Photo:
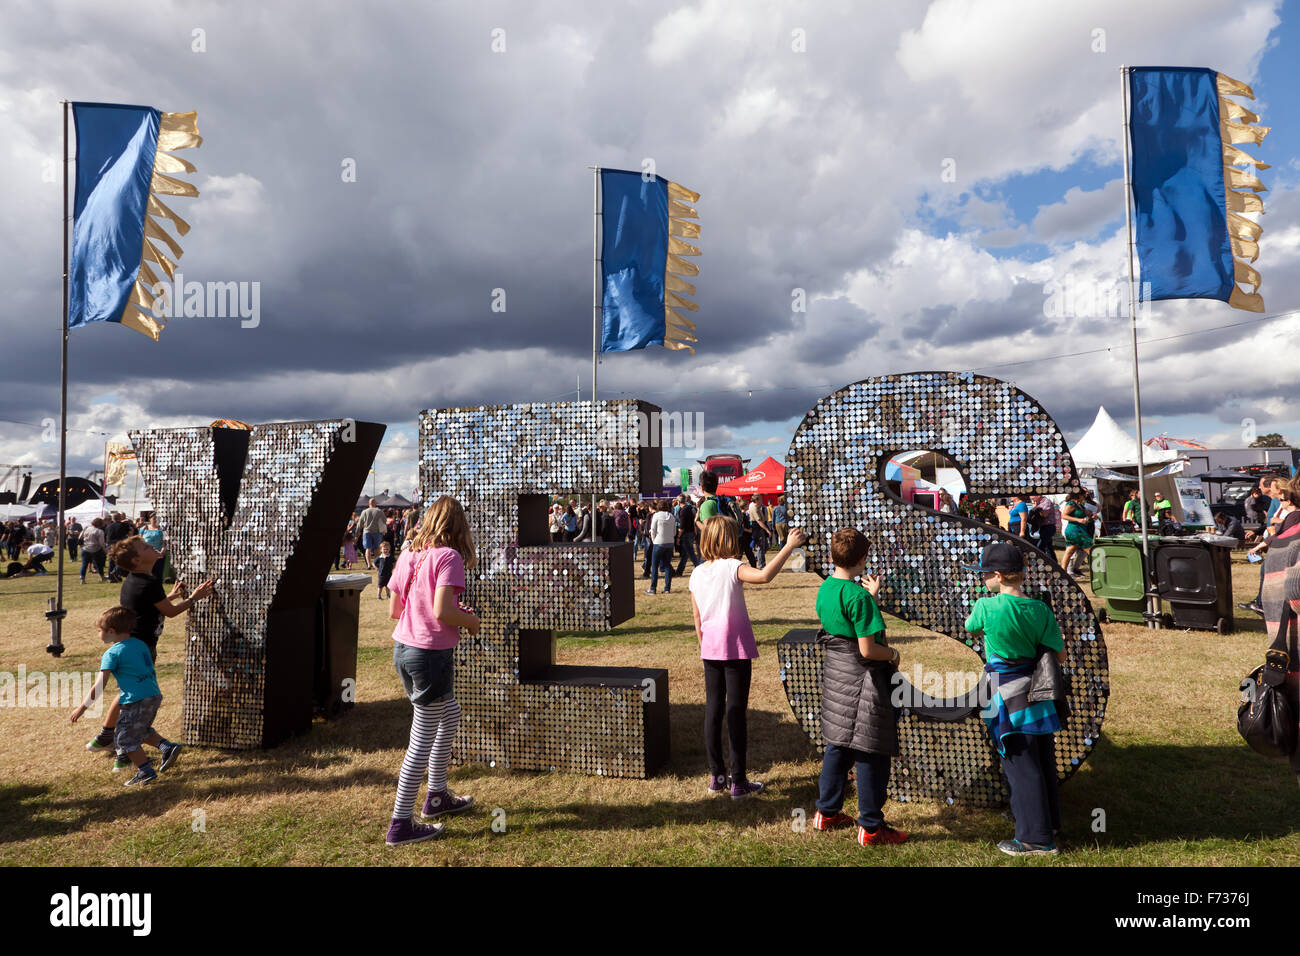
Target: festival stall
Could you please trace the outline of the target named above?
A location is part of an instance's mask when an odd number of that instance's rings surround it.
[[[1094,423],[1070,450],[1082,481],[1091,487],[1095,481],[1095,490],[1103,521],[1118,521],[1122,519],[1123,506],[1131,490],[1137,489],[1136,439],[1113,420],[1104,407],[1099,407]],[[1147,500],[1145,504],[1148,515],[1156,492],[1172,503],[1173,517],[1181,523],[1185,520],[1184,506],[1175,478],[1183,469],[1186,463],[1176,450],[1145,446],[1142,451]]]
[[[778,495],[783,494],[785,489],[785,467],[769,456],[755,468],[746,474],[719,485],[717,490],[719,495],[748,498],[758,494],[766,504],[774,503]]]
[[[70,518],[75,518],[84,525],[95,518],[103,516],[112,511],[117,510],[117,506],[99,498],[90,498],[73,508],[65,508],[65,515]],[[151,506],[147,506],[145,510],[152,510]]]
[[[39,503],[37,504],[12,504],[0,505],[0,522],[40,520],[46,518],[57,511],[46,504]]]

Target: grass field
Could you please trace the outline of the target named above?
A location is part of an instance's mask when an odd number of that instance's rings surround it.
[[[372,587],[363,592],[357,704],[351,713],[267,752],[235,753],[190,748],[153,787],[125,789],[107,760],[82,749],[99,725],[92,714],[73,727],[63,706],[0,709],[0,863],[50,865],[798,864],[812,865],[1293,865],[1300,861],[1300,790],[1284,761],[1267,761],[1248,750],[1234,731],[1238,680],[1262,660],[1266,642],[1259,618],[1243,611],[1235,635],[1106,624],[1112,690],[1101,741],[1086,764],[1062,789],[1065,854],[1053,861],[1010,861],[993,846],[1012,832],[1002,812],[961,810],[937,804],[888,804],[889,821],[913,834],[912,842],[897,848],[859,848],[851,830],[822,835],[793,825],[801,810],[811,823],[820,760],[789,712],[778,676],[776,642],[789,628],[810,625],[817,576],[785,572],[767,587],[746,587],[759,644],[750,708],[750,775],[769,786],[763,797],[736,804],[704,798],[703,685],[685,581],[676,582],[672,595],[638,595],[638,616],[605,638],[566,636],[559,641],[560,662],[665,667],[671,674],[672,759],[661,775],[645,781],[492,770],[478,765],[452,768],[451,787],[476,798],[475,813],[450,821],[444,840],[391,850],[383,844],[410,717],[391,663],[391,624]],[[99,611],[117,602],[117,585],[78,582],[72,573],[67,588],[66,654],[56,663],[44,650],[49,631],[43,616],[54,576],[0,580],[0,671],[96,670],[102,649],[92,624]],[[937,670],[976,670],[979,660],[962,645],[888,619],[891,640],[900,647],[907,670],[917,661]],[[160,640],[158,673],[165,700],[156,725],[164,735],[179,737],[184,625],[174,618]],[[1253,599],[1258,572],[1241,561],[1234,564],[1237,600]],[[1105,832],[1092,831],[1095,810],[1105,813]]]

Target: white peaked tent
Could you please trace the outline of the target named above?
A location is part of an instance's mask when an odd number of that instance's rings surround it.
[[[84,524],[96,517],[101,516],[105,510],[110,512],[117,510],[117,505],[106,505],[101,498],[92,498],[85,501],[74,508],[65,509],[65,516],[74,517]]]
[[[1082,478],[1091,477],[1091,469],[1132,469],[1135,476],[1138,459],[1136,438],[1120,426],[1100,405],[1092,426],[1070,450]],[[1105,520],[1118,520],[1129,491],[1138,488],[1137,481],[1123,482],[1101,478],[1097,480],[1098,502]],[[1184,519],[1181,501],[1173,475],[1147,477],[1145,482],[1148,506],[1158,491],[1172,503],[1175,516],[1180,522]],[[1148,472],[1177,459],[1179,455],[1176,450],[1146,446],[1142,450],[1142,460]]]
[[[1137,463],[1137,444],[1135,436],[1124,430],[1108,413],[1104,407],[1099,407],[1095,420],[1090,428],[1071,450],[1076,465],[1079,469],[1096,468],[1134,467]],[[1172,449],[1161,449],[1148,446],[1143,448],[1143,462],[1148,465],[1173,461],[1178,457],[1177,451]]]

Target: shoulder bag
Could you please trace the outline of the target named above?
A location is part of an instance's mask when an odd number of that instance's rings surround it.
[[[1295,752],[1297,743],[1297,716],[1285,687],[1287,672],[1293,658],[1296,616],[1288,607],[1278,629],[1278,634],[1266,654],[1265,664],[1257,668],[1241,682],[1242,701],[1238,709],[1237,728],[1242,737],[1253,750],[1267,757],[1286,758]],[[1292,647],[1287,649],[1288,636]]]

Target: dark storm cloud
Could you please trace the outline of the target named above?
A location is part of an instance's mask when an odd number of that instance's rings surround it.
[[[261,421],[346,415],[406,425],[430,406],[547,400],[590,389],[591,163],[636,169],[650,157],[660,173],[701,192],[699,353],[693,356],[657,350],[604,357],[600,396],[640,395],[668,410],[702,411],[711,430],[796,419],[833,388],[873,374],[1035,357],[1124,339],[1125,320],[1070,323],[1043,316],[1043,286],[1020,279],[1005,297],[939,295],[948,262],[923,261],[905,277],[915,291],[905,307],[891,313],[845,296],[846,277],[866,269],[886,274],[915,197],[933,187],[941,156],[961,155],[963,176],[1007,162],[1008,130],[985,129],[977,105],[1013,77],[1018,59],[999,56],[1009,73],[967,63],[970,83],[906,75],[895,60],[900,35],[927,19],[924,7],[884,6],[865,19],[853,5],[689,4],[663,8],[614,5],[274,5],[159,7],[138,19],[101,4],[16,4],[0,15],[8,56],[0,56],[11,148],[3,215],[13,242],[0,267],[9,305],[0,418],[34,421],[57,412],[58,196],[37,167],[58,149],[58,96],[196,110],[205,144],[182,154],[197,165],[201,198],[171,204],[193,224],[180,265],[187,279],[260,282],[261,325],[243,330],[236,319],[173,319],[158,345],[111,325],[73,331],[69,369],[74,408],[110,391],[152,415]],[[1073,366],[1013,368],[1069,428],[1089,425],[1099,400],[1124,409],[1124,385]],[[1051,108],[1035,108],[1016,140],[1054,151],[1032,162],[1065,162],[1069,128],[1092,104],[1053,62]],[[1104,218],[1106,189],[1051,205],[1039,226],[1061,239]],[[1270,304],[1296,300],[1290,278],[1265,269]],[[788,39],[793,26],[807,26],[810,53],[793,57]],[[1170,375],[1161,384],[1172,407],[1191,393]],[[795,289],[809,297],[808,314],[791,311]],[[506,52],[491,52],[494,28],[505,29]],[[191,52],[194,29],[205,29],[206,53]],[[343,160],[356,160],[356,183],[342,182]],[[902,107],[920,109],[907,130],[897,124]],[[962,55],[993,48],[972,37]],[[505,312],[490,308],[497,288],[505,293]],[[1086,51],[1078,69],[1101,69]],[[1184,355],[1212,347],[1188,340]]]
[[[711,353],[722,354],[789,325],[792,288],[822,289],[863,257],[886,251],[893,211],[881,206],[864,216],[829,215],[785,186],[806,179],[813,122],[740,161],[705,137],[735,84],[717,73],[687,89],[673,83],[680,66],[655,67],[639,55],[653,20],[591,9],[566,24],[523,6],[429,12],[386,6],[299,18],[289,13],[200,7],[161,13],[143,38],[136,23],[87,8],[79,64],[70,65],[65,42],[36,9],[7,16],[9,40],[41,75],[21,78],[83,98],[157,103],[167,108],[197,108],[205,145],[186,154],[200,169],[191,179],[246,176],[250,181],[172,204],[195,224],[179,267],[189,281],[257,281],[261,287],[260,325],[243,330],[234,319],[173,318],[157,356],[148,343],[110,327],[74,331],[70,380],[91,392],[118,386],[124,369],[150,363],[153,375],[180,381],[157,396],[158,410],[199,412],[218,404],[238,406],[255,419],[327,412],[330,397],[305,388],[292,395],[274,387],[274,375],[313,371],[381,373],[398,362],[467,354],[472,349],[545,347],[553,356],[528,389],[482,389],[465,400],[504,401],[543,397],[569,384],[556,366],[578,365],[589,345],[591,160],[633,168],[650,156],[664,174],[702,192],[704,333]],[[31,357],[10,375],[25,406],[50,407],[58,362],[44,325],[26,324],[12,329],[14,351]],[[57,282],[31,286],[32,265],[58,257],[55,246],[8,265],[22,307],[55,301]],[[491,29],[505,28],[506,53],[491,52]],[[343,159],[356,160],[356,183],[341,181]],[[194,28],[205,29],[205,52],[191,51]],[[0,415],[17,417],[13,397],[0,399]],[[490,309],[496,288],[505,291],[506,311]],[[429,398],[458,391],[453,387],[430,388]]]

